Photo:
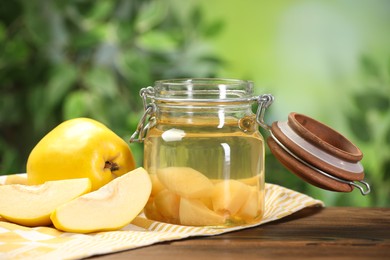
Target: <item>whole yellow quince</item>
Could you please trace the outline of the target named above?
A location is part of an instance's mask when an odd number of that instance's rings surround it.
[[[43,137],[30,153],[27,163],[27,184],[32,185],[41,184],[50,180],[56,180],[76,178],[90,178],[92,185],[92,190],[96,190],[109,182],[115,178],[135,169],[135,161],[131,151],[126,142],[103,124],[94,120],[87,118],[77,118],[63,122]]]

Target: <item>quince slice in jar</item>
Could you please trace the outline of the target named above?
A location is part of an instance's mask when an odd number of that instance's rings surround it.
[[[261,214],[261,210],[260,203],[261,203],[260,198],[260,194],[259,190],[255,187],[248,186],[250,190],[249,194],[246,201],[239,210],[237,214],[237,216],[243,219],[248,222],[253,222],[255,218]]]
[[[179,213],[180,197],[176,194],[166,189],[162,191],[155,197],[154,202],[156,209],[163,217],[167,222],[172,223],[178,223],[179,219]]]
[[[212,196],[212,200],[214,211],[221,214],[227,214],[231,216],[237,213],[239,210],[246,202],[250,193],[250,186],[236,180],[225,180],[216,184]]]
[[[169,167],[165,168],[159,169],[158,168],[157,173],[158,178],[163,185],[169,190],[177,194],[182,197],[194,199],[211,196],[210,195],[214,186],[212,182],[205,176],[200,172],[192,168],[188,167]]]
[[[158,178],[156,173],[150,173],[149,176],[151,180],[152,184],[152,189],[151,196],[155,196],[160,192],[165,189],[164,185],[162,184]]]
[[[150,197],[148,201],[143,210],[143,211],[145,215],[148,219],[152,219],[158,221],[165,222],[165,220],[163,216],[158,212],[156,206],[154,202],[154,198]]]
[[[213,206],[211,197],[203,197],[198,200],[200,201],[208,208],[212,210],[213,210]]]
[[[201,226],[214,226],[223,225],[225,222],[225,217],[211,210],[200,201],[201,200],[181,198],[180,203],[180,208],[179,212],[180,218],[180,222],[182,225]]]
[[[260,175],[257,175],[249,178],[239,179],[237,180],[247,185],[252,186],[258,186],[260,183]]]

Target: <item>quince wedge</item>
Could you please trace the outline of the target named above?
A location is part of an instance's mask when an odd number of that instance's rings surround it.
[[[251,187],[236,180],[225,180],[216,184],[213,192],[212,197],[213,208],[215,212],[220,213],[226,213],[230,215],[235,215],[238,211],[246,202],[249,196]]]
[[[152,190],[151,195],[154,196],[156,195],[165,189],[164,185],[161,183],[156,174],[157,173],[150,173],[149,176],[151,180],[152,184]]]
[[[214,226],[223,225],[225,222],[225,217],[211,210],[200,201],[195,199],[191,199],[181,198],[180,203],[179,215],[180,219],[180,224],[184,225],[195,226]]]
[[[161,183],[169,190],[177,194],[182,197],[187,198],[195,199],[210,196],[211,193],[214,186],[212,182],[204,175],[200,172],[192,168],[188,167],[169,167],[165,168],[157,169],[157,176]]]
[[[5,219],[14,223],[27,226],[38,226],[49,225],[51,224],[50,215],[57,207],[69,201],[90,191],[91,187],[91,181],[87,178],[82,178],[78,179],[74,179],[54,181],[48,181],[43,184],[30,186],[21,184],[16,184],[0,185],[0,215]]]
[[[179,214],[180,198],[178,195],[166,189],[162,191],[155,197],[154,202],[156,209],[164,218],[167,222],[172,223],[177,223],[179,218]]]
[[[57,229],[69,232],[88,233],[99,231],[106,231],[119,229],[130,223],[143,209],[147,202],[151,193],[152,185],[148,173],[144,169],[140,167],[121,176],[116,178],[99,189],[79,197],[57,208],[51,215],[51,219],[54,225]]]
[[[237,213],[237,215],[247,221],[250,221],[254,219],[261,213],[260,194],[259,189],[258,191],[257,187],[252,186],[254,187],[249,187],[250,191],[246,201],[244,202],[242,206]]]
[[[148,201],[143,210],[143,211],[145,215],[148,219],[152,219],[158,221],[165,222],[165,218],[161,215],[157,209],[155,204],[154,202],[154,198],[150,197]]]

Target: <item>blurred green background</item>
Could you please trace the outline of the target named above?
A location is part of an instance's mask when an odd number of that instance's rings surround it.
[[[267,112],[265,121],[286,120],[289,112],[304,113],[338,130],[358,145],[364,153],[363,162],[367,180],[372,186],[371,194],[364,197],[356,190],[347,194],[323,191],[305,183],[284,169],[267,150],[266,180],[305,193],[322,200],[329,206],[390,206],[390,1],[382,0],[262,1],[255,0],[235,1],[125,0],[72,0],[68,1],[50,0],[15,0],[0,2],[0,175],[24,172],[28,153],[44,135],[59,123],[70,118],[85,116],[101,121],[126,140],[135,129],[142,112],[142,103],[138,93],[141,88],[153,84],[154,80],[183,77],[217,77],[247,79],[253,80],[257,86],[256,94],[271,93],[275,96],[275,102]],[[130,144],[140,166],[142,163],[142,145]]]

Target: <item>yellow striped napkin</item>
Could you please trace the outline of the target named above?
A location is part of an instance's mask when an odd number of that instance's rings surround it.
[[[95,255],[105,254],[142,247],[165,241],[176,240],[197,236],[211,236],[260,225],[272,221],[279,219],[298,211],[303,208],[311,206],[324,206],[323,202],[312,198],[308,196],[274,184],[266,184],[265,203],[265,211],[263,219],[258,223],[228,228],[194,227],[169,224],[159,222],[147,219],[142,214],[136,218],[133,222],[118,231],[102,232],[87,234],[80,234],[63,232],[59,231],[52,227],[39,227],[31,228],[22,226],[7,222],[0,218],[0,259],[80,259]],[[21,183],[25,179],[25,175],[4,176],[0,176],[0,184]]]

